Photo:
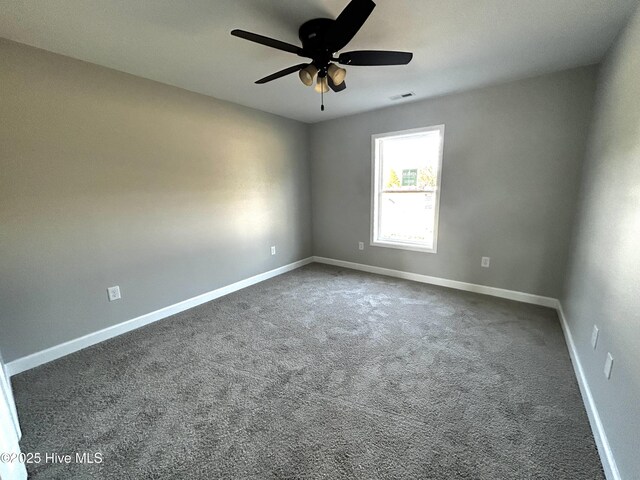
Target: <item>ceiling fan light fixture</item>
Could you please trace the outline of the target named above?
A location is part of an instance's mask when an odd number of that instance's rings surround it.
[[[326,76],[324,77],[318,77],[314,90],[318,93],[327,93],[329,90],[328,81]]]
[[[346,75],[346,70],[337,66],[334,64],[330,64],[328,68],[328,74],[332,81],[334,85],[340,85],[344,82]]]
[[[374,0],[349,0],[349,2],[335,19],[327,18],[314,18],[303,23],[298,30],[298,37],[302,46],[295,45],[262,35],[238,29],[231,30],[231,35],[236,37],[308,59],[303,63],[291,66],[257,80],[255,84],[264,84],[297,72],[302,83],[307,86],[314,86],[314,90],[323,96],[330,91],[337,93],[344,91],[347,86],[345,81],[346,70],[340,66],[377,66],[406,65],[412,60],[413,54],[409,52],[378,50],[369,50],[343,51],[367,20],[376,6]],[[325,110],[322,102],[321,111]],[[337,52],[342,52],[336,58]]]
[[[303,84],[307,86],[313,85],[314,78],[318,71],[317,66],[310,64],[304,68],[299,71],[299,77]]]

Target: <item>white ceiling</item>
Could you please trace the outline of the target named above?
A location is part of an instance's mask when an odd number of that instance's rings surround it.
[[[306,122],[314,122],[395,104],[388,97],[410,91],[416,92],[415,100],[499,82],[597,62],[601,59],[638,4],[638,0],[380,0],[368,21],[345,50],[378,49],[413,51],[415,59],[406,67],[348,67],[347,91],[325,95],[326,112],[320,112],[320,96],[301,83],[295,74],[265,85],[254,85],[254,80],[301,61],[300,57],[233,37],[228,33],[236,27],[299,45],[297,29],[304,21],[318,17],[336,17],[349,0],[0,0],[0,36],[13,40],[136,75]]]

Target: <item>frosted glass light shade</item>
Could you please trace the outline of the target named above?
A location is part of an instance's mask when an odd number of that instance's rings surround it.
[[[339,85],[343,83],[345,79],[346,75],[346,70],[337,66],[334,64],[330,64],[328,68],[328,74],[331,79],[335,85]]]
[[[317,82],[315,88],[314,88],[317,93],[326,93],[329,91],[328,80],[327,82],[327,77],[318,77]]]
[[[313,83],[314,78],[318,71],[318,69],[312,64],[311,64],[304,68],[299,71],[299,77],[303,84],[310,87]]]

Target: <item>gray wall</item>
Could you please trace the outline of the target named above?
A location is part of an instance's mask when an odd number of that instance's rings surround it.
[[[558,297],[562,287],[569,241],[595,88],[596,67],[585,67],[564,72],[356,115],[313,125],[311,132],[313,234],[315,255],[554,297]],[[371,134],[439,124],[446,124],[444,150],[438,247],[437,255],[370,246]],[[481,256],[491,256],[491,268],[480,267]],[[365,241],[365,251],[357,249],[357,241]]]
[[[640,14],[639,10],[606,59],[599,80],[594,126],[590,140],[579,212],[563,304],[569,326],[594,399],[623,479],[640,479],[640,287]],[[603,371],[607,351],[613,353],[614,363],[611,379],[606,380]],[[593,324],[601,329],[596,351],[589,346]]]
[[[0,227],[0,348],[8,361],[118,323],[311,255],[311,238],[307,125],[0,39]],[[124,299],[108,303],[105,288],[119,284]],[[270,245],[277,245],[277,256],[270,256]]]

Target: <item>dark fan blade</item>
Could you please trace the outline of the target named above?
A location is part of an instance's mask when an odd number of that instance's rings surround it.
[[[282,77],[298,71],[307,66],[309,64],[302,63],[282,70],[256,81],[255,84],[263,84]]]
[[[270,47],[303,56],[303,51],[300,47],[284,42],[267,37],[257,34],[237,29],[231,31],[231,35],[264,45]]]
[[[338,61],[342,64],[346,65],[363,66],[403,65],[408,64],[411,60],[414,54],[407,52],[385,51],[362,51],[346,52],[340,55]]]
[[[346,82],[344,81],[339,85],[335,85],[331,77],[327,76],[328,81],[328,85],[333,91],[337,93],[342,91],[346,89]]]
[[[375,7],[375,3],[371,0],[352,0],[339,15],[327,33],[326,37],[327,45],[331,53],[336,52],[344,48],[356,34],[365,22]]]

